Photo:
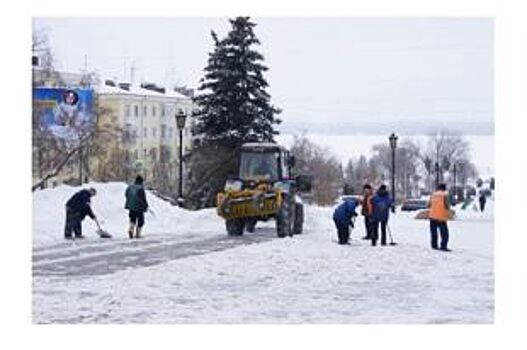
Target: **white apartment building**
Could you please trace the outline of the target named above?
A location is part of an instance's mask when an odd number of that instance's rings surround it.
[[[125,134],[121,140],[125,149],[129,150],[134,166],[134,171],[145,175],[151,178],[155,175],[155,164],[163,163],[170,167],[171,174],[176,175],[175,166],[179,164],[179,131],[176,124],[176,114],[182,110],[187,116],[185,126],[182,132],[183,148],[183,155],[191,149],[192,143],[191,127],[195,124],[192,115],[193,108],[192,99],[178,92],[161,89],[151,85],[147,88],[128,84],[116,84],[108,80],[97,89],[97,94],[100,104],[112,110],[115,119]]]

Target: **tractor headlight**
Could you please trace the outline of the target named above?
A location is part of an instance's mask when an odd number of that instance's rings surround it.
[[[242,181],[238,180],[227,180],[224,189],[226,191],[239,191],[241,190],[243,185]]]
[[[290,189],[290,183],[286,182],[278,181],[273,184],[273,189],[282,191],[283,192],[288,192]]]

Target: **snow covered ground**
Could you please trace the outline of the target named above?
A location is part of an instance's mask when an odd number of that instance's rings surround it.
[[[65,242],[62,237],[63,202],[79,188],[63,186],[33,193],[33,323],[350,323],[492,323],[494,319],[494,279],[493,258],[494,206],[491,200],[485,213],[476,212],[471,207],[450,224],[452,253],[433,251],[428,248],[428,222],[413,219],[413,213],[398,212],[389,222],[397,246],[373,247],[359,238],[363,235],[362,217],[353,233],[350,246],[336,245],[336,232],[330,219],[332,208],[307,206],[304,235],[282,239],[275,238],[273,222],[259,224],[255,233],[240,237],[227,237],[222,222],[211,209],[188,213],[148,194],[155,216],[148,215],[144,240],[132,242],[126,238],[126,212],[123,208],[125,184],[91,184],[99,190],[93,201],[94,211],[104,219],[104,225],[115,237],[105,241],[94,235],[95,226],[87,219],[84,223],[86,239],[78,242]]]

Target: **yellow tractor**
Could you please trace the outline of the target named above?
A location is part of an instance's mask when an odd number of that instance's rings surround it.
[[[311,177],[306,175],[294,176],[293,171],[295,160],[288,150],[275,143],[247,143],[242,145],[240,154],[238,172],[237,176],[227,180],[225,186],[224,191],[217,194],[217,214],[225,219],[228,235],[237,236],[243,235],[244,231],[254,232],[257,221],[276,220],[276,231],[278,237],[284,237],[302,233],[304,214],[303,204],[297,193],[301,191],[305,192],[311,189]]]

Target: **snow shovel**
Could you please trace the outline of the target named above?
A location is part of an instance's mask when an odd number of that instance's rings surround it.
[[[102,238],[112,238],[112,236],[106,231],[102,229],[98,221],[99,220],[95,220],[96,223],[98,227],[98,230],[95,232]]]
[[[389,245],[393,246],[397,245],[397,243],[393,241],[393,239],[390,227],[388,224],[387,227],[390,239]]]

